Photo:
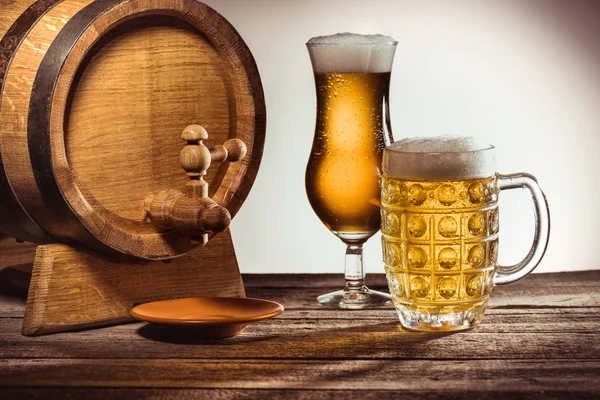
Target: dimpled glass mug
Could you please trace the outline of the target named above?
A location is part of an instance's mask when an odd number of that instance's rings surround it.
[[[433,138],[417,138],[401,140],[386,148],[383,153],[381,207],[383,257],[390,291],[402,325],[409,330],[428,331],[452,331],[472,328],[482,320],[489,295],[494,285],[511,283],[527,275],[537,266],[545,253],[549,236],[549,212],[545,196],[533,176],[522,173],[507,175],[497,174],[495,168],[495,148],[490,145],[483,145],[473,138],[443,137]],[[498,194],[501,190],[523,188],[528,190],[533,201],[535,220],[534,242],[528,254],[520,263],[510,266],[497,265],[499,234]]]

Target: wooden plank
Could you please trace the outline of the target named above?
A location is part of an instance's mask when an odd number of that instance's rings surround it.
[[[584,286],[539,286],[527,288],[510,286],[494,288],[491,295],[489,306],[497,308],[530,308],[579,307],[600,307],[600,293],[597,288],[600,287],[600,281],[596,287]],[[315,301],[317,296],[336,288],[303,288],[299,289],[287,288],[250,288],[246,289],[248,297],[260,297],[280,302],[288,309],[328,310]],[[373,287],[373,289],[383,289],[387,291],[387,288],[379,287]],[[390,305],[387,309],[393,309]]]
[[[530,276],[519,282],[508,286],[495,288],[489,306],[497,309],[508,308],[514,310],[528,308],[545,309],[551,311],[555,308],[578,307],[600,307],[600,293],[596,288],[600,287],[600,282],[595,286],[583,285],[594,281],[592,277],[596,274],[589,271],[584,273],[568,273],[569,276],[575,279],[582,275],[589,275],[590,279],[582,281],[582,285],[571,285],[569,279],[558,285],[551,280],[542,284],[528,285],[529,280],[548,280],[547,277],[556,279],[566,274],[547,274],[536,276]],[[324,308],[315,302],[316,296],[328,290],[334,290],[335,287],[294,288],[296,275],[281,275],[283,288],[271,287],[264,288],[256,287],[258,276],[252,275],[243,275],[243,280],[247,287],[247,296],[265,298],[283,303],[287,310],[310,310],[318,319],[322,316],[332,319],[337,310]],[[24,310],[24,301],[12,296],[10,300],[1,297],[7,290],[6,286],[17,287],[21,289],[20,293],[26,293],[26,287],[28,283],[28,276],[25,272],[9,269],[0,271],[0,317],[22,317]],[[343,312],[334,318],[364,318],[366,313],[371,314],[379,311],[373,310],[363,312],[359,311]],[[320,282],[321,274],[316,280],[313,274],[313,281]],[[271,275],[262,275],[269,281]],[[386,288],[374,286],[373,288],[382,290]],[[382,310],[386,312],[393,308],[389,307]],[[314,314],[313,310],[320,310]]]
[[[566,286],[549,288],[555,292],[550,294],[535,293],[530,297],[511,297],[509,292],[502,295],[494,291],[486,315],[504,309],[514,312],[531,309],[539,313],[546,312],[552,312],[556,309],[566,310],[570,308],[587,308],[600,307],[600,293],[594,292],[589,288],[580,288],[576,286]],[[305,315],[315,318],[344,318],[349,319],[364,318],[370,315],[377,315],[381,312],[387,315],[394,312],[391,306],[376,310],[354,311],[341,311],[320,306],[315,300],[317,295],[324,291],[317,289],[303,289],[303,290],[271,288],[251,288],[246,289],[247,296],[262,298],[282,303],[286,308],[286,312],[281,318],[286,318],[290,311],[305,311]],[[0,318],[7,317],[23,317],[25,300],[12,296],[10,301],[3,299],[2,295],[3,291],[0,287]],[[18,272],[9,270],[3,271],[15,275],[14,279],[21,278],[23,285],[25,276]],[[0,272],[0,279],[7,276]],[[541,293],[545,289],[540,289]]]
[[[528,392],[519,392],[508,385],[496,391],[486,391],[485,387],[475,391],[460,390],[430,391],[424,390],[414,391],[410,390],[394,391],[375,389],[366,391],[360,390],[349,391],[339,390],[273,389],[180,389],[162,388],[158,389],[118,388],[12,388],[0,390],[0,396],[13,400],[25,399],[29,400],[68,399],[105,400],[158,399],[217,400],[234,399],[238,400],[253,399],[286,400],[290,399],[309,400],[329,400],[338,398],[368,400],[395,399],[407,399],[412,400],[416,398],[422,400],[459,399],[464,398],[468,395],[474,395],[477,400],[503,400],[510,399],[545,400],[562,399],[585,400],[598,400],[598,392],[586,392],[574,387],[567,387],[555,390],[540,390]]]
[[[598,327],[600,317],[596,308],[544,308],[540,309],[488,309],[483,322],[475,331],[480,332],[568,332],[587,332]],[[319,312],[308,310],[287,310],[276,319],[280,320],[314,321],[314,324],[328,323],[328,321],[371,321],[375,324],[379,322],[396,322],[396,312],[391,309],[365,310],[356,310],[350,311],[342,310],[329,309]],[[0,294],[0,318],[19,318],[23,317],[24,299],[7,295]]]
[[[394,319],[396,315],[395,310],[389,307],[385,308],[368,310],[340,310],[331,308],[309,309],[290,307],[291,302],[274,296],[272,300],[279,301],[289,306],[284,313],[277,318],[284,319],[311,319],[315,321],[325,319],[358,320],[369,320]],[[596,315],[600,310],[594,307],[566,307],[562,306],[535,308],[488,308],[485,315],[486,326],[494,322],[497,315],[517,316],[522,315],[527,316],[543,314],[574,315],[583,319]],[[0,318],[23,318],[26,298],[22,293],[0,293]],[[250,297],[268,298],[272,296],[263,296],[261,291],[249,289]],[[578,327],[572,324],[573,321],[567,321],[573,330]],[[546,323],[554,324],[559,321],[552,319]],[[294,292],[289,295],[299,295]],[[542,323],[538,320],[536,324]],[[582,330],[586,328],[584,324]],[[535,329],[535,325],[530,328]]]
[[[572,307],[600,307],[600,293],[597,289],[600,285],[600,281],[594,281],[594,275],[600,275],[593,271],[586,272],[532,275],[512,285],[494,288],[489,306],[499,309],[503,308],[518,309],[534,307],[548,309]],[[263,287],[257,286],[263,276],[267,285],[273,283],[271,275],[242,274],[248,296],[269,299],[283,303],[287,310],[320,310],[317,318],[322,315],[321,310],[329,318],[331,313],[338,310],[324,308],[316,302],[316,296],[330,290],[335,290],[336,286],[322,287],[320,283],[322,276],[325,281],[329,280],[334,276],[326,274],[317,278],[313,274],[311,279],[316,284],[311,288],[301,288],[297,279],[302,283],[304,279],[296,275],[273,275],[281,278],[282,287]],[[0,317],[17,317],[23,315],[24,309],[19,307],[19,303],[14,299],[8,304],[0,298]],[[8,270],[3,273],[12,275],[22,281],[20,287],[24,285],[25,274]],[[353,311],[344,313],[349,318],[363,318],[362,312]],[[0,283],[4,282],[8,278],[0,271]],[[374,289],[385,290],[383,286],[373,286]],[[581,284],[574,284],[569,280],[573,279]],[[0,295],[5,291],[0,284]],[[582,276],[589,276],[589,279],[578,279]],[[381,279],[386,280],[382,275],[376,275]],[[562,279],[566,275],[568,279]],[[393,309],[389,307],[383,310]]]
[[[495,287],[491,295],[489,306],[497,308],[556,307],[600,307],[600,271],[581,271],[577,272],[542,274],[533,274],[513,284]],[[321,275],[307,274],[288,274],[262,275],[244,274],[243,278],[249,297],[262,297],[273,300],[283,302],[287,309],[304,309],[327,310],[316,302],[316,297],[329,291],[340,289],[343,282],[342,274],[325,274]],[[378,290],[387,290],[384,274],[373,274],[368,277],[373,283],[372,288]],[[302,289],[290,291],[291,288]]]
[[[330,361],[300,360],[268,360],[258,361],[241,359],[225,360],[181,360],[171,359],[149,360],[65,359],[6,360],[0,364],[0,386],[5,387],[83,387],[87,386],[102,387],[194,388],[287,389],[291,388],[353,390],[412,390],[477,392],[483,390],[502,390],[508,383],[513,391],[526,392],[545,390],[561,390],[567,387],[575,387],[582,392],[600,392],[600,380],[594,378],[600,375],[600,361],[581,361],[577,363],[557,360],[526,361],[502,360],[478,360],[435,362],[418,360],[393,361],[385,360],[334,360]]]
[[[321,287],[342,289],[344,282],[343,274],[309,274],[300,273],[296,274],[243,274],[246,287],[289,287],[308,288]],[[588,271],[583,271],[552,273],[544,273],[540,274],[534,273],[519,281],[503,287],[512,287],[524,285],[529,287],[534,286],[589,286],[598,287],[600,280],[600,270],[590,270]],[[385,286],[387,285],[384,273],[373,273],[366,275],[366,282],[367,286]]]
[[[167,354],[172,358],[218,358],[273,359],[277,358],[322,359],[465,359],[473,358],[492,359],[600,359],[600,347],[596,345],[600,340],[598,314],[592,314],[589,319],[580,319],[578,323],[586,328],[579,331],[567,331],[571,320],[554,326],[550,319],[542,328],[524,317],[519,325],[510,325],[502,319],[494,330],[485,319],[481,327],[461,333],[425,333],[409,332],[402,329],[393,315],[384,320],[288,320],[276,318],[251,325],[243,335],[219,341],[199,341],[192,336],[174,335],[172,331],[137,323],[96,330],[62,334],[49,337],[28,338],[17,335],[20,319],[0,319],[0,358],[63,358],[67,357],[104,358],[162,358]],[[526,332],[519,332],[519,326]]]
[[[249,285],[248,295],[278,300],[291,307],[279,317],[251,325],[243,335],[219,341],[198,341],[191,337],[173,336],[172,332],[138,323],[95,330],[31,338],[18,335],[21,318],[14,318],[23,309],[17,297],[0,296],[0,399],[43,398],[129,399],[138,397],[209,399],[250,398],[286,399],[291,398],[326,399],[339,397],[368,399],[397,398],[475,398],[479,399],[534,398],[600,399],[600,314],[597,302],[600,285],[592,286],[597,273],[570,273],[570,280],[562,274],[531,276],[513,285],[496,288],[492,296],[495,307],[487,310],[483,323],[472,331],[450,334],[415,333],[401,330],[394,309],[345,311],[316,307],[312,295],[335,287],[322,286],[317,282],[314,287],[293,286],[295,277],[283,279],[284,286],[261,287]]]

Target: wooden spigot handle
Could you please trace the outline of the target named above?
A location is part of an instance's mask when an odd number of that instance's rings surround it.
[[[234,162],[240,160],[244,158],[247,152],[247,148],[245,143],[241,140],[236,138],[227,140],[223,145],[217,145],[210,150],[210,154],[213,161],[221,162],[226,160]]]
[[[209,150],[202,141],[208,138],[208,132],[200,125],[190,125],[183,130],[181,138],[187,142],[180,154],[180,162],[189,179],[185,186],[185,194],[173,189],[164,191],[146,198],[144,207],[147,216],[158,226],[162,228],[175,228],[205,243],[207,239],[207,234],[213,232],[218,233],[228,228],[231,221],[231,216],[228,210],[218,204],[208,196],[208,184],[203,178],[212,161],[230,161],[234,162],[243,159],[247,152],[247,147],[241,139],[229,139],[222,145],[218,145]]]

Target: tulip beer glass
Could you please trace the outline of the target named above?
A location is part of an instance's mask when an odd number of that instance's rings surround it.
[[[364,271],[362,261],[362,244],[380,229],[380,168],[383,149],[391,140],[388,104],[390,74],[396,43],[392,38],[380,35],[337,34],[332,36],[312,38],[307,44],[314,72],[317,95],[317,115],[314,141],[306,172],[306,190],[311,206],[324,225],[347,245],[345,274],[346,286],[344,290],[320,296],[318,300],[321,304],[350,309],[358,309],[392,303],[389,294],[371,291],[364,285]]]
[[[449,331],[466,329],[476,326],[481,320],[493,285],[511,283],[530,273],[539,263],[545,252],[549,236],[549,212],[545,197],[534,177],[523,173],[503,175],[495,173],[495,150],[493,146],[482,145],[472,138],[441,137],[424,139],[404,139],[384,149],[381,202],[383,256],[389,288],[402,325],[407,329],[425,331]],[[533,201],[535,220],[534,243],[524,261],[512,266],[497,265],[499,234],[498,194],[501,190],[526,188]]]

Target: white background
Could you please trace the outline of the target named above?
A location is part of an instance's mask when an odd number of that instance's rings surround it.
[[[310,37],[348,31],[389,34],[398,40],[391,85],[391,117],[395,140],[404,137],[448,134],[478,136],[497,146],[498,172],[507,173],[526,171],[538,176],[551,206],[552,232],[548,252],[536,272],[599,269],[597,242],[600,229],[598,175],[600,162],[600,2],[568,0],[451,1],[245,0],[206,0],[236,27],[255,57],[263,82],[267,107],[267,136],[263,161],[252,191],[231,227],[241,271],[273,273],[342,272],[344,245],[323,226],[309,206],[304,187],[304,173],[313,139],[315,119],[315,92],[312,71],[305,44]],[[517,263],[529,249],[533,232],[533,219],[528,197],[524,191],[511,191],[500,195],[500,263]],[[379,233],[365,244],[366,272],[383,272]]]

